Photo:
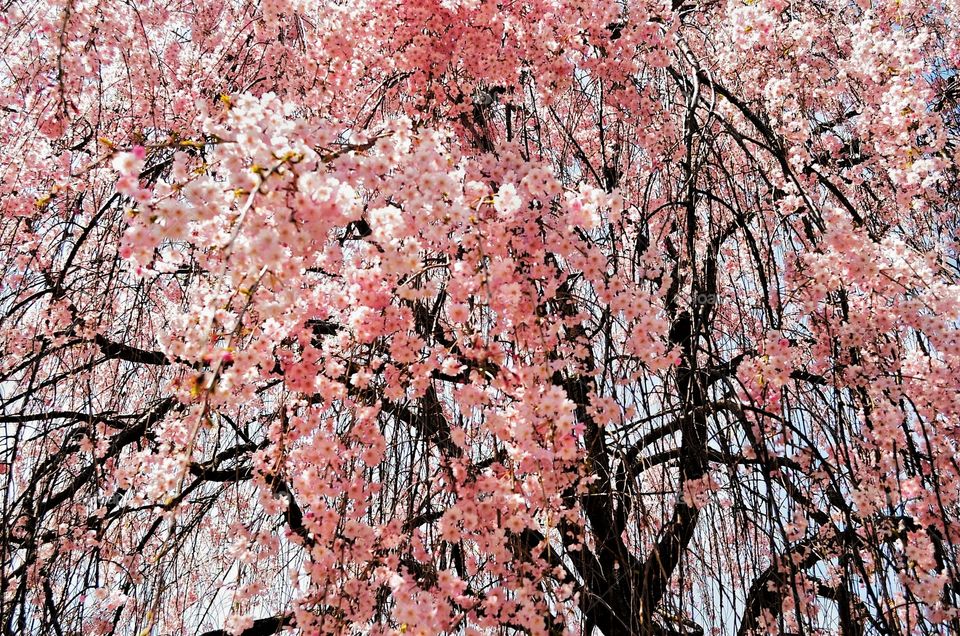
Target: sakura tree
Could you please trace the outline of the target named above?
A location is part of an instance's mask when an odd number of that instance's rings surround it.
[[[12,0],[2,10],[0,241],[0,473],[0,616],[5,634],[326,634],[891,635],[960,633],[960,263],[960,38],[960,2],[899,0],[355,0]]]

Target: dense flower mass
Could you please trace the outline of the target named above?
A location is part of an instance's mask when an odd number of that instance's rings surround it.
[[[561,634],[650,636],[960,634],[960,74],[960,2],[896,0],[259,0],[13,0],[0,12],[0,260],[0,479],[0,617],[4,634],[406,635]]]

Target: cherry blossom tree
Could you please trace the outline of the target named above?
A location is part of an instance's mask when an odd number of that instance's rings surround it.
[[[960,634],[960,340],[959,3],[955,0],[355,0],[133,0],[12,0],[1,13],[0,180],[0,474],[0,616],[5,634],[408,634],[589,634],[650,636]]]

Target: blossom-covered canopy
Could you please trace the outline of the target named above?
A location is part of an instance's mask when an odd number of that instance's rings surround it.
[[[0,15],[0,425],[0,617],[4,634],[307,634],[703,636],[959,634],[960,266],[958,262],[960,1],[887,0],[11,0]]]

